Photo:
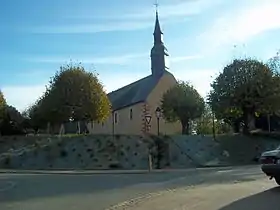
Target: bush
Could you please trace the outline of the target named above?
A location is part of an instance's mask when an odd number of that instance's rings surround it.
[[[250,133],[250,136],[255,137],[271,138],[275,139],[280,140],[280,132],[272,132],[264,131],[260,131],[258,132],[254,132]]]
[[[26,132],[16,123],[12,122],[8,120],[3,120],[0,126],[0,129],[1,135],[5,136],[16,135],[26,135]]]
[[[111,163],[109,166],[110,169],[121,169],[122,167],[123,166],[119,163]]]
[[[64,150],[61,150],[60,155],[61,157],[65,157],[69,154]]]
[[[2,111],[2,116],[0,120],[0,131],[1,135],[25,135],[26,133],[25,129],[24,131],[23,123],[24,119],[18,110],[15,108],[11,106],[6,106]]]

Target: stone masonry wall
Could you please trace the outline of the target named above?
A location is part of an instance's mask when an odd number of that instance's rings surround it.
[[[0,142],[0,168],[27,169],[148,169],[148,154],[151,150],[154,168],[182,168],[223,165],[232,165],[249,164],[253,163],[254,157],[259,156],[261,152],[275,148],[279,145],[277,140],[258,138],[251,138],[240,135],[224,136],[219,136],[215,142],[211,136],[203,136],[199,135],[187,136],[182,135],[166,136],[145,136],[135,136],[117,135],[113,136],[107,135],[74,135],[61,137],[34,136],[5,138],[1,137]]]

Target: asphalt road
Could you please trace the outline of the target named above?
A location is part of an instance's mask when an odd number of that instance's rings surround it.
[[[14,210],[18,209],[25,210],[75,210],[73,209],[84,210],[121,209],[183,209],[218,209],[222,210],[245,209],[240,207],[237,208],[230,206],[223,209],[219,207],[228,205],[235,200],[252,195],[249,199],[251,203],[254,199],[260,200],[270,207],[271,198],[280,193],[273,180],[269,181],[261,172],[258,166],[249,166],[245,167],[239,167],[219,169],[180,170],[146,174],[106,174],[84,175],[59,175],[51,174],[47,175],[41,174],[34,175],[28,174],[0,174],[0,210]],[[279,210],[279,202],[275,208]],[[212,206],[211,208],[205,207],[205,205]],[[256,210],[262,209],[250,208]]]

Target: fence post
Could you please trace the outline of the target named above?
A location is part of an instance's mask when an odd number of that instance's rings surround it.
[[[152,170],[152,159],[151,152],[149,149],[148,156],[148,160],[149,168],[149,172],[153,171]]]

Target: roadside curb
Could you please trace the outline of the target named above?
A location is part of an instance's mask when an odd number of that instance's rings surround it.
[[[173,169],[155,169],[150,171],[148,170],[20,170],[4,169],[0,169],[0,174],[38,174],[67,175],[93,175],[112,174],[110,175],[117,174],[154,174],[161,173],[180,172],[185,172],[197,170],[205,170],[224,169],[222,168],[228,169],[232,167],[233,166],[208,166],[206,167],[193,168]]]
[[[0,170],[0,174],[51,174],[56,175],[54,174],[61,175],[89,175],[108,174],[140,174],[153,173],[153,171],[149,172],[150,171],[105,171],[107,170],[101,171],[96,171],[88,170],[83,171],[77,170],[73,171],[65,170],[56,170],[52,171],[44,170]]]

